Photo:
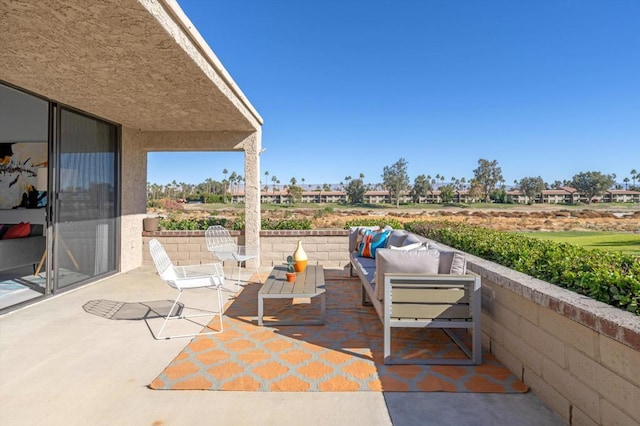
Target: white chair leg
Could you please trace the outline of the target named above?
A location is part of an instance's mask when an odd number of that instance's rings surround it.
[[[238,274],[237,272],[236,294],[238,291],[239,293],[240,287],[240,279],[241,267],[241,263],[239,260],[237,263]]]
[[[180,298],[182,291],[180,291],[161,327],[155,339],[164,339],[166,340],[176,338],[200,336],[218,334],[223,332],[223,308],[221,286],[216,287],[218,310],[217,312],[209,312],[206,314],[199,314],[187,316],[188,315],[177,315],[171,316],[172,313]],[[220,316],[219,317],[220,330],[218,331],[199,333],[194,333],[161,337],[162,333],[169,319],[184,319],[207,316],[211,316],[211,314]]]
[[[163,331],[169,319],[174,318],[176,318],[176,316],[171,316],[172,313],[180,298],[182,294],[182,291],[179,291],[178,295],[175,300],[164,321],[162,326],[159,331],[157,337],[158,339],[161,338],[162,331]]]

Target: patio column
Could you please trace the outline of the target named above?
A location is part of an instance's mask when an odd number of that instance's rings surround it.
[[[260,194],[260,162],[261,140],[261,128],[258,128],[256,132],[248,136],[244,141],[245,163],[245,245],[250,246],[259,246],[260,242],[261,213]],[[260,256],[257,261],[260,262]]]

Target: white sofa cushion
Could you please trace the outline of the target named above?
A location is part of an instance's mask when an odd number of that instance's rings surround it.
[[[406,251],[402,250],[380,249],[377,252],[376,263],[375,295],[381,301],[384,296],[384,274],[394,272],[398,273],[438,275],[439,266],[440,252],[434,249],[424,250],[414,250]]]
[[[389,248],[393,250],[401,250],[405,251],[416,250],[427,250],[429,246],[428,247],[428,243],[426,243],[416,242],[411,244],[399,246],[394,246],[392,245],[387,248]]]

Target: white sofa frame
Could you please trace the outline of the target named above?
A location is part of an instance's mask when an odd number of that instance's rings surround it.
[[[384,364],[420,364],[479,365],[482,361],[481,334],[480,322],[481,312],[481,284],[480,277],[474,274],[456,275],[445,274],[431,275],[416,275],[392,273],[384,273],[385,294],[383,301],[384,306],[382,314],[376,309],[383,322],[384,332]],[[440,328],[455,342],[466,355],[467,359],[437,358],[422,360],[395,358],[391,357],[391,329],[402,327]],[[451,329],[469,329],[472,334],[472,343],[470,349]],[[371,285],[363,285],[366,290]]]
[[[374,287],[368,281],[366,272],[360,268],[355,253],[350,253],[350,268],[359,276],[362,286],[362,305],[373,305],[383,325],[384,333],[384,364],[478,365],[482,364],[481,331],[481,277],[468,271],[463,274],[432,274],[378,273],[378,279],[384,279],[384,297],[381,301],[376,296]],[[467,357],[462,359],[441,358],[419,359],[392,358],[391,329],[401,327],[440,328],[457,344]],[[452,331],[455,329],[468,329],[473,334],[470,348]]]

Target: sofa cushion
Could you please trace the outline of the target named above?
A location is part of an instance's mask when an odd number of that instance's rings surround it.
[[[374,279],[376,265],[375,263],[375,259],[372,258],[360,257],[351,254],[351,260],[356,270],[360,271],[361,275],[360,274],[361,278],[365,278],[370,285]]]
[[[387,240],[387,248],[391,246],[395,246],[398,247],[403,245],[403,242],[407,235],[407,232],[403,230],[393,230],[389,236]]]
[[[413,233],[409,233],[405,238],[403,241],[402,245],[406,245],[413,244],[418,242],[422,243],[428,241],[424,238],[422,238]]]
[[[440,251],[440,257],[439,274],[457,274],[462,275],[466,273],[466,258],[464,254],[452,251]]]
[[[412,250],[408,251],[400,250],[381,249],[377,251],[376,264],[376,271],[375,294],[380,301],[384,298],[384,273],[391,273],[426,274],[431,275],[438,274],[440,253],[438,250],[431,249],[427,250]]]
[[[31,232],[31,226],[29,222],[20,222],[20,223],[12,226],[5,232],[2,238],[4,240],[20,238],[24,238],[29,236]]]
[[[391,231],[389,230],[380,231],[366,230],[363,235],[363,239],[359,246],[358,253],[359,256],[363,257],[376,258],[376,250],[380,248],[384,248]]]

